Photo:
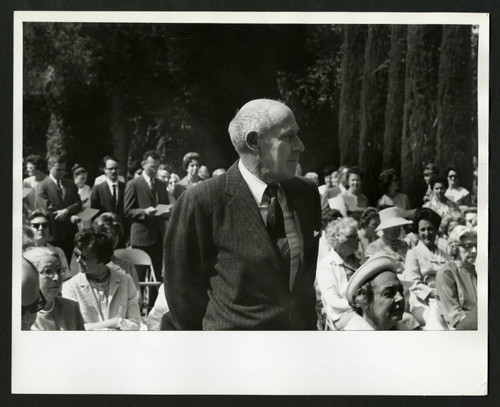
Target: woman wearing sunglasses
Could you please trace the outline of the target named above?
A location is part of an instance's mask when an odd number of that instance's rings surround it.
[[[477,255],[477,231],[471,227],[459,225],[454,228],[449,237],[448,251],[453,260],[444,265],[437,273],[435,282],[436,286],[438,308],[446,321],[449,329],[454,330],[460,323],[464,323],[464,320],[474,320],[478,317],[475,314],[477,299],[477,276],[475,268],[475,262]],[[471,329],[477,329],[477,325]]]
[[[37,312],[35,321],[30,330],[45,330],[49,331],[64,330],[85,330],[84,326],[84,322],[77,302],[59,296],[62,284],[62,276],[65,270],[62,266],[58,254],[54,251],[46,247],[33,247],[28,249],[23,253],[23,257],[33,265],[39,274],[39,284],[41,293],[46,302]]]
[[[68,269],[68,265],[66,257],[62,249],[58,247],[54,246],[49,243],[51,236],[52,214],[45,209],[40,208],[33,211],[28,218],[29,226],[34,233],[34,242],[36,247],[45,247],[57,253],[61,263],[61,266],[66,270]],[[67,272],[61,277],[65,280],[71,277]]]

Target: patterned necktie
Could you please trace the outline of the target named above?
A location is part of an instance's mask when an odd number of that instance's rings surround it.
[[[117,204],[117,197],[116,184],[112,184],[112,188],[113,192],[112,193],[113,203],[116,208]]]
[[[271,238],[276,244],[279,250],[284,263],[286,272],[290,274],[290,264],[291,260],[290,255],[290,249],[285,230],[283,212],[277,196],[278,190],[278,185],[268,185],[268,186],[265,192],[269,198],[267,210],[267,229]]]

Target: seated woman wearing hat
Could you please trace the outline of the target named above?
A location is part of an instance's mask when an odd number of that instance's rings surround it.
[[[417,320],[421,324],[427,329],[441,330],[445,328],[444,322],[440,316],[437,309],[436,297],[435,278],[437,270],[450,260],[448,254],[437,247],[436,240],[437,233],[442,218],[430,208],[421,208],[416,211],[413,223],[414,231],[418,234],[419,242],[415,247],[407,252],[404,275],[404,280],[410,282],[409,295],[410,312]]]
[[[107,235],[89,230],[85,230],[75,235],[75,247],[74,252],[78,266],[80,272],[64,284],[62,289],[63,297],[78,301],[85,323],[86,330],[138,330],[140,326],[140,315],[136,289],[131,277],[123,273],[119,273],[107,266],[113,253],[113,243]]]
[[[383,255],[372,257],[354,273],[347,286],[346,295],[350,305],[356,313],[349,320],[343,330],[347,331],[354,330],[410,330],[402,321],[405,304],[402,285],[397,276],[396,265],[390,256]]]
[[[319,262],[316,274],[316,283],[317,293],[321,301],[322,306],[321,310],[322,324],[319,326],[329,329],[338,330],[344,325],[348,314],[352,311],[345,296],[348,281],[361,263],[355,253],[358,248],[357,223],[353,218],[342,218],[331,222],[327,225],[325,233],[330,247],[330,252]]]
[[[411,213],[396,207],[390,207],[379,211],[380,223],[376,230],[377,232],[382,231],[382,236],[367,246],[365,254],[366,258],[380,253],[388,255],[395,261],[397,274],[402,274],[404,269],[405,259],[409,246],[405,241],[400,238],[402,231],[401,226],[413,223],[405,218]]]
[[[449,253],[453,260],[445,264],[436,274],[436,287],[438,307],[448,326],[452,330],[457,329],[457,325],[464,324],[467,319],[475,321],[477,317],[475,314],[477,302],[477,276],[475,268],[475,262],[477,255],[477,232],[473,227],[459,225],[454,228],[449,237]],[[477,329],[477,322],[476,325],[470,329]]]

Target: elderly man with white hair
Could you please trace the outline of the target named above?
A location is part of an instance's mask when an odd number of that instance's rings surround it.
[[[32,326],[31,330],[85,330],[84,326],[84,322],[77,302],[58,296],[61,290],[62,284],[62,275],[64,274],[65,268],[61,266],[60,258],[56,252],[46,247],[33,247],[26,250],[23,255],[28,260],[33,264],[39,274],[40,290],[46,300],[45,306],[37,313],[35,322]]]
[[[164,241],[165,287],[172,323],[176,328],[190,330],[315,330],[317,321],[314,284],[321,216],[318,190],[314,184],[296,175],[299,158],[305,147],[298,135],[299,129],[292,110],[281,102],[259,98],[244,105],[229,124],[229,136],[240,158],[226,173],[203,182],[185,191],[175,205]]]
[[[393,259],[386,255],[379,255],[371,258],[354,273],[347,286],[346,295],[350,305],[356,312],[342,330],[410,330],[402,321],[405,305],[403,287],[397,276],[397,268]]]

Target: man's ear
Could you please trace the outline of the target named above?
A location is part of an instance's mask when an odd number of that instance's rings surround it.
[[[252,151],[256,151],[258,150],[260,145],[259,140],[259,133],[256,131],[249,131],[245,136],[245,142],[248,148],[252,150]]]

